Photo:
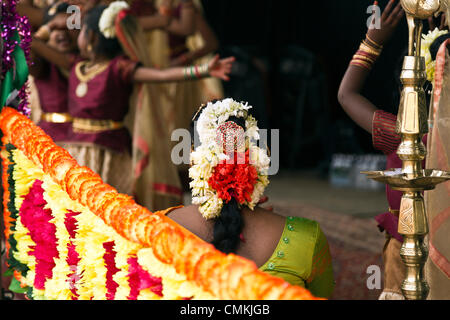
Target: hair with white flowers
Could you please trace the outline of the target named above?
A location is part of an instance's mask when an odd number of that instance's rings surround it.
[[[123,10],[129,9],[128,3],[124,1],[114,1],[104,10],[100,18],[99,23],[99,29],[103,36],[108,39],[115,38],[116,34],[115,23],[118,13]]]

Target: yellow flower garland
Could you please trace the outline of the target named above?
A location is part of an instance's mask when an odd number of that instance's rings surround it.
[[[15,197],[14,202],[17,209],[19,210],[23,202],[24,197],[29,191],[33,183],[37,179],[41,179],[44,173],[33,164],[19,149],[11,151],[14,162],[19,165],[14,165],[13,176],[15,183]],[[16,221],[16,231],[13,235],[17,242],[17,251],[13,253],[15,258],[22,263],[28,266],[29,270],[24,278],[26,284],[31,287],[33,286],[35,275],[36,259],[33,255],[29,255],[31,248],[36,245],[29,235],[29,231],[22,223],[19,215]],[[43,294],[37,291],[32,293],[37,296]]]
[[[64,223],[68,210],[80,213],[74,217],[77,222],[75,237],[72,241],[80,258],[76,268],[80,278],[75,284],[79,299],[105,299],[107,292],[107,267],[105,263],[105,243],[114,241],[115,267],[119,270],[112,278],[118,285],[114,299],[127,299],[130,294],[128,258],[137,256],[138,265],[152,275],[162,279],[163,298],[148,289],[140,291],[136,299],[227,299],[235,297],[239,299],[315,299],[306,289],[290,285],[280,279],[263,273],[251,262],[234,255],[225,255],[215,250],[213,246],[204,242],[159,212],[153,213],[139,206],[130,198],[115,191],[87,168],[80,167],[65,150],[54,145],[50,138],[27,118],[10,108],[4,108],[0,114],[0,126],[5,136],[3,140],[16,146],[17,150],[13,151],[15,165],[13,173],[16,197],[12,199],[19,211],[24,197],[36,179],[43,181],[44,199],[53,216],[50,222],[56,226],[56,245],[59,255],[52,270],[52,277],[46,280],[43,290],[33,290],[33,299],[69,299],[73,297],[67,282],[68,275],[72,270],[67,264],[69,236]],[[28,253],[34,244],[21,222],[19,215],[13,235],[18,243],[14,256],[29,268],[25,281],[27,285],[33,287],[36,262]],[[267,291],[268,285],[273,290]]]

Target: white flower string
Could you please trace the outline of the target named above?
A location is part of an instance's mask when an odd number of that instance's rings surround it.
[[[100,31],[104,36],[106,38],[110,39],[116,37],[115,21],[117,16],[119,12],[125,9],[129,9],[128,3],[124,1],[115,1],[110,4],[103,12],[100,18],[99,23],[99,27]]]

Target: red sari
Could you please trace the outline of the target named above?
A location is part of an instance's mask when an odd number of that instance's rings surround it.
[[[101,129],[95,128],[100,121],[111,121],[122,125],[129,110],[129,100],[133,90],[132,76],[137,64],[123,56],[118,56],[110,61],[103,71],[87,82],[87,93],[83,96],[78,96],[76,92],[81,81],[75,69],[84,61],[77,62],[72,69],[69,77],[68,88],[68,110],[73,119],[73,123],[68,133],[68,142],[62,145],[77,161],[81,165],[87,166],[100,175],[103,181],[113,186],[120,192],[132,195],[132,188],[133,178],[131,172],[131,136],[125,125],[114,129],[106,128]],[[77,125],[81,121],[88,124],[87,128],[79,129]]]
[[[98,120],[111,120],[115,122],[123,122],[129,110],[129,100],[133,90],[133,82],[132,77],[137,64],[123,56],[118,56],[110,61],[107,68],[87,83],[87,91],[86,95],[82,97],[78,97],[76,92],[77,88],[81,81],[77,76],[75,71],[76,65],[72,68],[69,79],[68,107],[70,115],[74,118]],[[131,141],[130,134],[126,128],[122,127],[114,130],[95,131],[71,129],[69,134],[71,143],[93,144],[119,152],[129,152],[131,149]],[[77,65],[83,63],[78,61]]]

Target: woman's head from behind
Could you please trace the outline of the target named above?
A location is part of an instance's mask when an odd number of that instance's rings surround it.
[[[219,101],[211,102],[200,108],[194,117],[191,128],[193,137],[198,136],[200,144],[191,153],[191,167],[188,174],[192,180],[190,186],[192,190],[193,204],[199,205],[199,210],[205,219],[214,219],[215,223],[213,244],[220,250],[227,253],[235,251],[239,242],[239,235],[243,226],[243,222],[240,211],[244,206],[253,210],[259,201],[268,183],[267,175],[270,162],[266,150],[258,147],[259,133],[256,120],[248,113],[251,106],[228,99]]]

